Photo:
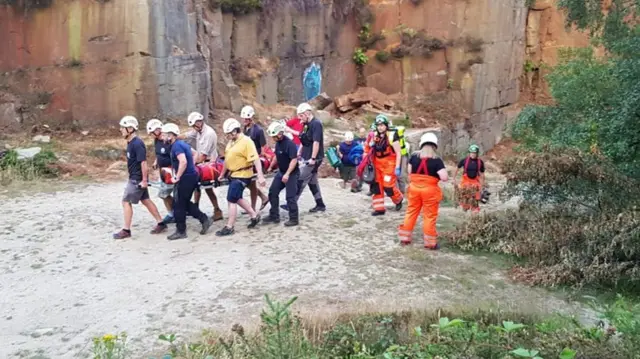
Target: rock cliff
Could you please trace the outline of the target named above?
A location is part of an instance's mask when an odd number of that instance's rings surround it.
[[[526,54],[545,42],[540,17],[548,7],[557,13],[550,0],[538,1],[530,12],[523,0],[333,0],[145,0],[0,0],[0,30],[4,39],[0,44],[0,126],[10,130],[19,130],[39,121],[63,128],[88,128],[115,124],[123,114],[131,113],[141,118],[182,119],[193,109],[210,115],[216,108],[240,111],[247,88],[257,102],[268,105],[280,102],[297,103],[324,92],[332,96],[344,94],[365,83],[387,94],[398,94],[408,102],[429,102],[433,95],[460,109],[460,115],[447,126],[454,149],[472,137],[487,150],[500,139],[504,125],[518,112],[512,108],[518,101]],[[536,50],[536,56],[544,56],[544,51]]]

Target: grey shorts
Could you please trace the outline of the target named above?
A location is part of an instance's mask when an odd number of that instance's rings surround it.
[[[129,180],[126,185],[124,193],[122,200],[124,202],[128,202],[132,204],[136,204],[139,202],[150,198],[149,195],[148,188],[143,189],[138,187],[139,181],[133,180]]]
[[[354,179],[356,176],[356,167],[354,166],[346,166],[342,165],[344,166],[339,167],[340,177],[341,175],[342,180],[346,181],[350,181]]]
[[[158,197],[162,199],[166,199],[167,198],[173,194],[174,186],[173,184],[167,184],[161,181],[159,189],[158,196]]]

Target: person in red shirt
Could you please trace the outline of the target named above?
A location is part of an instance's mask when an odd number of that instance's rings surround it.
[[[286,132],[291,134],[293,137],[292,139],[295,144],[297,149],[299,150],[301,143],[299,136],[302,131],[304,127],[304,126],[301,121],[297,116],[294,116],[286,122]]]

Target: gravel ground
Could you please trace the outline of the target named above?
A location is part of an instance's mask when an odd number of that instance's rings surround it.
[[[576,303],[568,303],[548,292],[511,283],[504,277],[505,270],[493,258],[464,255],[444,249],[436,253],[422,251],[416,230],[416,246],[402,248],[396,243],[395,229],[404,214],[390,210],[384,218],[369,216],[370,199],[363,194],[353,194],[338,187],[338,179],[323,179],[321,185],[329,211],[321,214],[306,213],[313,205],[308,190],[301,199],[301,225],[290,230],[281,225],[246,230],[247,216],[241,216],[233,236],[220,238],[213,235],[223,224],[217,221],[207,235],[198,235],[199,223],[189,218],[189,239],[170,242],[162,235],[147,234],[154,221],[142,205],[134,206],[133,238],[122,241],[111,240],[111,234],[120,228],[122,219],[120,200],[124,186],[122,182],[88,185],[70,185],[58,190],[45,184],[42,192],[28,196],[5,193],[0,210],[0,339],[0,358],[87,358],[92,336],[125,330],[132,339],[131,347],[139,356],[158,347],[157,334],[172,332],[187,334],[196,333],[205,328],[227,329],[235,322],[246,324],[257,320],[265,292],[282,300],[298,295],[297,308],[306,313],[389,308],[456,306],[496,306],[536,312],[568,311],[577,308]],[[452,226],[459,213],[452,208],[442,208],[441,227]],[[204,195],[200,206],[211,215],[212,207]],[[163,213],[162,204],[152,189],[152,197]],[[227,194],[224,187],[217,190],[221,198]]]

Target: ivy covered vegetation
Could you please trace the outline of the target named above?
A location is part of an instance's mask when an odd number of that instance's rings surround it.
[[[560,0],[559,5],[566,10],[568,23],[591,33],[595,43],[606,50],[604,57],[596,57],[591,48],[564,50],[562,59],[547,78],[555,103],[550,106],[530,106],[524,109],[513,127],[513,136],[521,145],[519,155],[506,163],[503,169],[508,175],[508,183],[502,195],[509,196],[519,195],[524,199],[520,209],[475,218],[448,236],[450,242],[466,250],[486,250],[513,255],[524,259],[524,265],[513,269],[515,276],[534,284],[597,285],[640,293],[640,140],[640,29],[638,20],[640,0],[613,0],[607,15],[603,14],[600,0]]]

